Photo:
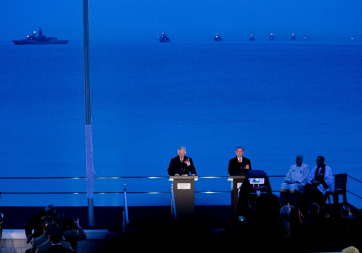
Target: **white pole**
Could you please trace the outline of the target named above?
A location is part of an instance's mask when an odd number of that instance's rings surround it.
[[[85,118],[86,122],[85,126],[86,148],[86,164],[87,186],[88,210],[88,226],[93,227],[95,222],[94,217],[93,194],[93,184],[95,177],[95,172],[93,162],[93,150],[92,137],[91,114],[90,91],[89,61],[89,4],[88,0],[83,0],[83,24],[84,46],[84,67],[85,101]]]

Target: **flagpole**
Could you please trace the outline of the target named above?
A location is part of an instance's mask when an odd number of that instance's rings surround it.
[[[88,211],[88,226],[93,227],[95,222],[94,217],[93,194],[93,184],[95,177],[95,172],[93,162],[93,151],[92,136],[91,113],[90,92],[89,57],[89,0],[83,0],[83,25],[84,47],[84,76],[85,98],[85,127],[86,149],[86,165],[87,187]]]

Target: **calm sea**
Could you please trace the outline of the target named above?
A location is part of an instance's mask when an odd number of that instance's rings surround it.
[[[233,157],[236,146],[242,146],[254,169],[264,170],[270,175],[285,175],[298,154],[303,154],[305,163],[313,169],[317,155],[323,155],[334,174],[345,172],[362,181],[361,163],[362,87],[362,44],[345,43],[289,42],[191,42],[187,41],[166,43],[156,41],[134,42],[115,42],[91,41],[90,56],[91,96],[95,176],[166,176],[170,160],[181,145],[187,147],[187,155],[193,158],[198,176],[227,176],[228,161]],[[0,42],[0,109],[1,113],[0,136],[1,177],[85,176],[85,137],[83,47],[82,42],[71,42],[67,45],[16,46],[8,42]],[[39,180],[1,179],[0,191],[4,193],[19,192],[86,192],[85,180]],[[167,178],[157,179],[96,179],[95,192],[121,192],[125,183],[129,192],[170,192],[170,183]],[[87,205],[86,194],[56,196],[9,194],[3,194],[0,205],[45,205],[52,201],[56,205]],[[165,194],[132,194],[128,195],[130,205],[168,205],[170,195]],[[224,179],[201,179],[196,184],[196,191],[229,191],[230,183]],[[197,194],[196,205],[230,204],[230,195],[225,193]],[[95,205],[122,205],[122,195],[96,194]],[[348,189],[358,194],[362,185],[348,178]],[[347,199],[361,208],[362,203],[351,194]],[[272,190],[278,190],[281,181],[276,180]]]

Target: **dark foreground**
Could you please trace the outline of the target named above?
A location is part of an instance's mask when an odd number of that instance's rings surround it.
[[[191,222],[177,222],[172,221],[170,213],[170,207],[164,206],[148,206],[146,207],[129,207],[129,218],[130,224],[128,233],[124,234],[122,230],[122,215],[123,207],[95,207],[95,227],[89,228],[87,222],[87,207],[57,207],[57,212],[60,217],[80,218],[80,225],[85,229],[106,229],[109,231],[103,243],[100,252],[113,252],[115,248],[120,250],[128,248],[144,250],[151,249],[157,249],[158,251],[203,250],[217,251],[222,250],[233,250],[237,248],[242,252],[264,252],[268,247],[267,242],[263,240],[258,241],[258,238],[264,238],[267,231],[259,230],[255,228],[246,231],[253,231],[253,235],[244,234],[244,230],[239,227],[230,228],[230,213],[231,211],[229,206],[195,206],[195,219]],[[39,213],[44,207],[1,207],[1,211],[4,215],[4,229],[24,229],[27,222],[33,215]],[[276,245],[270,245],[270,251],[278,250],[278,252],[310,252],[307,250],[298,248],[296,244],[292,242],[288,242]],[[325,250],[322,252],[340,252],[343,248],[336,250]],[[253,244],[249,244],[247,237],[253,241]],[[337,237],[334,240],[342,239]]]

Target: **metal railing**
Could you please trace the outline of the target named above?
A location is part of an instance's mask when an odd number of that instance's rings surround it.
[[[362,181],[359,180],[347,174],[347,178],[348,177],[356,181],[357,182],[361,183],[362,185]],[[362,199],[362,197],[348,190],[345,191],[347,192],[361,199]]]
[[[70,191],[68,192],[64,191],[58,192],[42,192],[36,191],[32,192],[28,191],[22,191],[12,192],[2,191],[1,194],[4,195],[34,195],[41,194],[45,195],[60,194],[87,194],[87,191],[79,191],[75,192]],[[94,178],[100,180],[125,179],[168,179],[170,176],[99,176]],[[65,179],[69,179],[73,180],[86,179],[86,177],[0,177],[0,180],[34,180]],[[173,191],[135,191],[133,192],[127,192],[130,194],[169,194]],[[95,194],[126,194],[126,190],[122,191],[99,191],[93,193]],[[230,190],[219,190],[217,191],[196,191],[194,192],[200,194],[209,193],[230,193]],[[225,178],[229,178],[229,176],[199,176],[199,179],[210,179]],[[286,175],[268,175],[269,178],[284,178]],[[347,190],[348,193],[362,199],[362,197],[355,193],[349,190]],[[359,180],[351,176],[347,175],[350,178],[361,184],[362,184],[362,181]],[[272,191],[275,193],[279,192],[279,189]]]

